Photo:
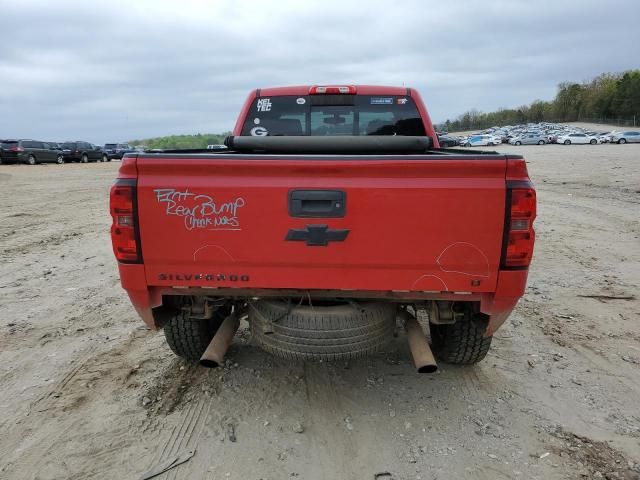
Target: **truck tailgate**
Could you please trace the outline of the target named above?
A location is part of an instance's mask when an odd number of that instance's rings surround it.
[[[138,157],[138,205],[141,245],[148,285],[167,286],[398,291],[490,292],[495,288],[501,253],[505,205],[505,158],[497,155],[484,158],[467,155],[413,155],[382,158],[370,156],[337,156],[207,155],[173,156],[169,154]]]

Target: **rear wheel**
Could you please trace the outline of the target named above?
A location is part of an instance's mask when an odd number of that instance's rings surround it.
[[[571,143],[571,141],[569,140],[565,140],[564,143],[564,145],[570,145]]]
[[[619,139],[617,143],[620,144],[624,144],[626,143],[626,139],[622,138],[620,139]]]
[[[597,140],[593,139],[591,139],[590,142],[590,144],[595,145],[597,142]]]
[[[88,156],[85,154],[84,153],[81,157],[81,162],[84,163],[88,163]]]
[[[62,154],[60,154],[56,156],[56,163],[59,164],[63,164],[64,162],[64,158]]]
[[[190,318],[188,310],[181,310],[168,321],[164,327],[164,332],[167,343],[173,352],[177,355],[188,360],[198,361],[204,352],[223,321],[230,311],[226,308],[220,308],[214,313],[213,318],[207,320]]]
[[[109,160],[107,155],[103,155],[102,160],[104,162],[110,161]]]
[[[31,155],[29,155],[27,161],[28,164],[31,165],[35,165],[37,162],[35,156]]]
[[[517,141],[516,140],[515,145],[518,146],[522,145],[521,141]]]
[[[544,140],[540,140],[539,142],[538,140],[538,145],[544,145],[545,143],[545,141]]]
[[[463,315],[452,324],[436,324],[430,323],[430,329],[433,351],[437,358],[449,364],[468,365],[478,363],[487,355],[491,345],[492,337],[484,337],[487,325],[487,319],[481,314],[474,311],[472,304],[464,305]]]
[[[270,300],[261,300],[251,304],[249,319],[253,338],[263,349],[281,358],[300,360],[324,360],[333,361],[360,358],[383,349],[392,337],[395,328],[396,306],[390,303],[343,303],[323,304],[319,302],[306,305]]]

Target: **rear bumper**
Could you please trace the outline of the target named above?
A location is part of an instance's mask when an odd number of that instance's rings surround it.
[[[3,163],[18,163],[26,161],[26,159],[27,158],[23,159],[19,156],[20,155],[15,153],[3,152],[4,153],[0,153],[0,158],[2,159]]]
[[[151,287],[147,285],[145,267],[141,264],[118,264],[122,287],[126,290],[133,306],[141,318],[150,328],[155,330],[161,327],[154,316],[153,309],[162,305],[162,295],[220,296],[245,298],[252,297],[282,297],[306,295],[317,298],[326,297],[335,298],[376,299],[388,301],[403,302],[438,300],[463,301],[476,301],[480,303],[480,311],[490,317],[486,335],[492,335],[506,320],[524,293],[529,270],[500,271],[496,290],[492,292],[471,293],[442,291],[438,292],[427,291],[323,290],[248,288],[230,288],[174,287]]]

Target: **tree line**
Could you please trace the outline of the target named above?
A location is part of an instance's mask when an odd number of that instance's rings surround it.
[[[564,122],[585,121],[634,126],[640,124],[640,70],[630,70],[620,73],[605,73],[583,83],[564,82],[560,84],[555,98],[551,101],[536,100],[529,105],[486,113],[473,109],[461,115],[456,120],[448,120],[437,127],[447,131],[461,131],[532,122]]]
[[[135,146],[143,145],[150,149],[204,149],[208,145],[219,144],[223,144],[225,138],[232,133],[229,132],[218,134],[210,134],[176,135],[128,141],[130,145]]]

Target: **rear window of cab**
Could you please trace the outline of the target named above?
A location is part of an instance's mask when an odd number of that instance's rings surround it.
[[[242,130],[242,136],[296,136],[391,135],[426,136],[425,128],[413,99],[407,96],[341,95],[309,95],[305,96],[287,96],[263,97],[255,99],[247,115]]]

